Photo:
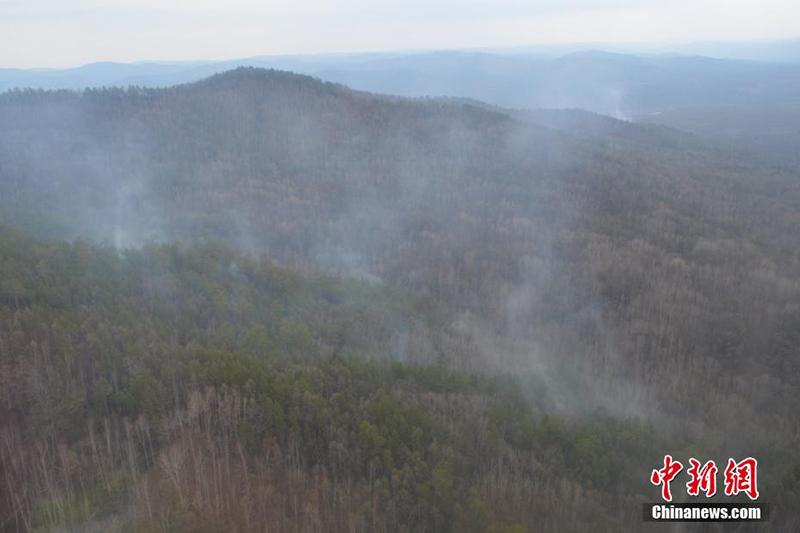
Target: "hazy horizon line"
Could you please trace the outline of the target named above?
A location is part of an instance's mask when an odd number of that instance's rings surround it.
[[[530,43],[514,45],[482,46],[473,47],[467,46],[443,47],[397,48],[386,49],[319,52],[273,53],[214,58],[158,59],[150,58],[131,61],[108,59],[102,59],[71,64],[67,66],[0,67],[0,70],[35,71],[49,71],[68,70],[103,64],[130,65],[158,64],[162,65],[203,64],[219,63],[267,58],[331,57],[369,55],[414,54],[444,52],[466,52],[490,54],[494,52],[521,53],[535,53],[536,49],[542,49],[542,55],[547,55],[546,49],[555,57],[572,53],[591,50],[606,51],[600,48],[617,48],[616,52],[628,54],[652,54],[707,55],[687,52],[669,51],[669,47],[716,46],[758,46],[774,44],[789,44],[800,41],[800,34],[794,37],[767,39],[696,40],[688,41],[587,41]]]

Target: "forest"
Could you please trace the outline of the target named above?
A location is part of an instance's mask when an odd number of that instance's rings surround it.
[[[640,504],[658,497],[648,478],[666,453],[685,458],[759,457],[761,498],[773,506],[769,532],[800,528],[800,172],[785,161],[661,126],[629,123],[577,110],[510,111],[467,99],[384,97],[286,72],[241,68],[189,84],[160,89],[13,90],[0,94],[0,465],[0,531],[611,531],[643,529]]]

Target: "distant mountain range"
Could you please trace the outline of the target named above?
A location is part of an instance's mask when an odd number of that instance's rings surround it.
[[[191,82],[240,66],[269,68],[306,74],[364,91],[403,96],[443,96],[468,98],[504,107],[523,109],[556,108],[577,108],[622,119],[663,124],[699,134],[741,142],[791,157],[800,151],[800,48],[800,40],[757,44],[703,43],[676,48],[682,52],[700,52],[718,56],[733,56],[786,61],[782,63],[667,53],[657,47],[639,48],[639,54],[628,53],[629,48],[600,46],[588,50],[577,45],[520,48],[486,51],[457,51],[271,56],[222,61],[119,63],[95,63],[71,69],[0,69],[0,91],[16,88],[69,89],[110,86],[166,87]]]
[[[595,50],[575,51],[559,56],[546,55],[547,49],[538,52],[525,49],[499,52],[442,51],[438,52],[259,57],[217,62],[141,63],[95,63],[72,69],[38,70],[0,69],[0,91],[14,88],[77,89],[88,87],[139,85],[147,87],[161,87],[194,81],[239,66],[271,68],[306,74],[371,92],[411,96],[452,96],[472,98],[501,106],[524,108],[580,108],[620,118],[658,112],[678,106],[705,104],[733,105],[795,101],[800,90],[800,63],[771,63],[682,55],[634,55]]]

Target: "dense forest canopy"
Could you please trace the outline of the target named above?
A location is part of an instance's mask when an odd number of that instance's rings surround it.
[[[130,523],[147,530],[236,528],[321,530],[592,531],[641,527],[641,506],[651,493],[648,473],[665,453],[723,457],[759,454],[764,500],[774,504],[773,527],[790,530],[800,525],[800,457],[797,453],[800,393],[800,171],[787,163],[659,126],[632,124],[580,111],[510,111],[463,99],[411,99],[374,95],[287,72],[242,68],[195,83],[162,89],[114,88],[73,91],[11,91],[0,95],[0,223],[0,252],[1,467],[9,488],[0,504],[3,527],[10,529],[111,528]]]
[[[153,527],[219,531],[232,519],[236,528],[249,529],[258,523],[286,529],[293,522],[312,529],[335,530],[390,528],[510,531],[546,516],[554,525],[573,507],[606,503],[626,483],[643,491],[647,474],[623,467],[631,456],[657,460],[651,444],[661,438],[642,422],[617,420],[603,413],[575,419],[552,413],[544,387],[507,376],[459,372],[438,360],[414,362],[415,345],[427,341],[417,330],[448,327],[448,317],[427,300],[401,290],[333,277],[300,275],[214,242],[192,246],[152,245],[120,254],[111,247],[39,242],[6,227],[1,232],[4,282],[1,315],[4,423],[2,446],[6,525],[36,529],[89,523],[100,530],[115,523],[94,517],[111,506],[130,523]],[[562,524],[576,528],[620,524],[626,515],[597,514],[589,507]],[[399,363],[391,345],[408,344],[409,360]]]

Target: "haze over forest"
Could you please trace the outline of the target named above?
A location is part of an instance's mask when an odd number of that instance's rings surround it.
[[[0,531],[797,531],[800,521],[800,40],[759,43],[701,43],[668,49],[611,45],[277,56],[226,61],[97,63],[70,69],[0,69],[0,492]],[[771,521],[730,528],[642,523],[642,503],[658,501],[659,490],[649,479],[666,455],[725,463],[729,457],[757,457],[761,500],[772,505]],[[696,501],[675,481],[676,501]],[[718,494],[712,502],[747,501]]]

